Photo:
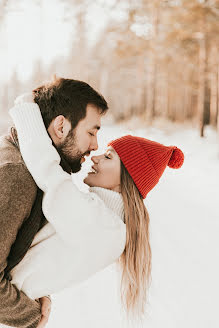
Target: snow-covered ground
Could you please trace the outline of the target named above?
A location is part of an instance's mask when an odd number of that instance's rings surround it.
[[[200,139],[197,131],[189,128],[162,129],[143,127],[133,129],[123,126],[105,125],[99,133],[99,153],[103,150],[108,141],[122,135],[129,133],[148,138],[169,145],[176,145],[184,151],[185,157],[185,163],[179,171],[167,168],[159,183],[148,196],[145,202],[149,212],[151,221],[151,242],[153,259],[152,264],[152,283],[150,291],[150,298],[143,326],[149,328],[214,328],[219,327],[218,303],[219,287],[219,197],[219,141],[215,132],[210,129],[206,131],[207,138]],[[72,327],[83,328],[128,328],[127,324],[121,315],[119,295],[119,275],[114,264],[94,276],[79,286],[70,288],[52,297],[53,303],[48,328]],[[86,188],[80,183],[90,164],[88,160],[84,168],[74,179],[81,189]],[[136,126],[133,122],[129,126]]]

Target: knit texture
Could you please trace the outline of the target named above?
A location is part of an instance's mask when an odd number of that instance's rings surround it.
[[[121,193],[119,193],[115,191],[99,187],[91,187],[90,186],[89,191],[94,193],[96,194],[103,200],[107,207],[117,214],[118,216],[122,218],[122,219],[124,223],[124,208],[123,201]]]
[[[58,235],[53,238],[44,241],[46,245],[51,242],[52,247],[46,247],[40,255],[40,266],[38,266],[37,275],[33,269],[35,261],[30,266],[30,272],[25,269],[25,276],[29,275],[28,281],[25,282],[25,287],[31,286],[35,287],[34,282],[38,280],[38,287],[45,292],[49,293],[55,288],[56,290],[66,286],[68,282],[75,283],[82,281],[116,261],[124,250],[126,241],[126,226],[122,220],[110,209],[105,204],[95,193],[83,193],[72,183],[72,179],[70,175],[63,171],[59,164],[60,158],[56,150],[52,145],[51,140],[47,135],[40,111],[36,104],[28,104],[24,107],[18,106],[9,111],[12,117],[18,132],[20,147],[23,158],[31,174],[39,187],[44,191],[43,204],[43,211],[48,220],[53,226]],[[43,243],[39,243],[38,246],[43,248]],[[62,269],[68,267],[68,271]],[[39,151],[41,155],[39,159]],[[43,271],[39,269],[43,267]]]
[[[34,299],[42,296],[48,293],[52,294],[72,285],[80,282],[88,278],[100,268],[103,268],[113,262],[113,249],[116,249],[116,254],[120,255],[125,245],[125,235],[124,212],[123,200],[121,194],[110,190],[98,187],[90,187],[88,193],[83,193],[77,202],[74,201],[77,190],[75,189],[72,199],[74,212],[70,211],[66,214],[70,217],[69,223],[66,228],[71,232],[72,240],[72,245],[66,242],[66,238],[60,238],[61,231],[55,228],[49,223],[40,230],[35,237],[30,249],[22,260],[12,271],[13,283],[23,290],[29,297]],[[88,216],[87,221],[84,226],[81,210],[79,212],[80,202],[83,206],[83,210]],[[103,246],[110,233],[115,236],[111,241],[107,248]],[[80,215],[80,223],[83,227],[83,231],[79,232],[78,227],[78,223],[74,222],[75,218]],[[90,210],[90,204],[96,208],[95,215]],[[119,235],[115,230],[115,226],[121,226]],[[92,240],[91,244],[86,237],[87,232]],[[61,223],[65,217],[61,216]],[[98,231],[100,228],[100,235],[98,238]],[[67,271],[62,269],[67,267]],[[75,238],[74,234],[79,235]],[[102,235],[104,239],[102,242]],[[99,238],[100,244],[98,242]]]
[[[170,146],[168,147],[161,144],[144,138],[128,135],[111,141],[108,145],[113,147],[118,154],[121,160],[131,176],[143,198],[145,198],[149,191],[153,189],[158,182],[164,171],[167,165],[173,168],[178,168],[182,166],[184,160],[184,156],[181,150],[174,146]]]
[[[7,260],[11,247],[15,241],[17,234],[23,223],[29,217],[36,195],[37,188],[35,183],[27,169],[17,148],[5,137],[0,137],[0,180],[1,184],[0,203],[0,289],[0,326],[3,324],[13,327],[32,328],[36,328],[41,316],[40,304],[37,302],[30,299],[22,292],[17,289],[10,281],[5,278],[4,270],[7,265]]]
[[[7,260],[7,266],[5,269],[5,276],[10,279],[10,271],[22,260],[29,248],[37,232],[48,222],[45,217],[42,211],[42,203],[43,193],[38,187],[35,201],[31,210],[29,218],[24,222],[19,230],[14,243],[11,248],[10,253]],[[18,141],[16,129],[12,127],[11,129],[10,138],[11,142],[19,149],[19,141]],[[71,173],[71,169],[68,165],[64,159],[62,159],[60,164],[66,172]]]

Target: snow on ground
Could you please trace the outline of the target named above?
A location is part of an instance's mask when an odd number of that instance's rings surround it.
[[[129,127],[108,125],[103,127],[99,133],[100,153],[109,140],[128,133],[148,138],[169,145],[176,145],[184,151],[185,157],[185,164],[179,171],[167,168],[159,183],[148,196],[145,202],[149,212],[151,221],[151,241],[153,261],[152,282],[149,301],[143,327],[152,328],[214,328],[219,327],[218,306],[219,284],[218,280],[219,274],[219,212],[218,208],[219,184],[219,143],[216,133],[208,128],[206,132],[207,137],[203,139],[199,138],[197,130],[187,128],[176,128],[169,133],[167,128],[162,130],[157,128],[141,127],[135,130]],[[119,275],[114,264],[94,276],[79,286],[70,288],[52,297],[53,301],[52,311],[49,322],[48,328],[67,327],[88,328],[124,328],[128,327],[120,312],[119,291]],[[74,179],[80,187],[86,189],[80,182],[91,162],[87,161],[84,168]]]
[[[115,126],[109,125],[103,127],[99,134],[100,153],[109,140],[128,133],[157,141],[169,145],[176,145],[184,151],[185,157],[185,163],[179,171],[167,168],[159,183],[149,195],[145,202],[149,212],[151,221],[151,242],[153,259],[152,264],[152,283],[150,291],[150,298],[145,317],[143,327],[152,328],[214,328],[219,326],[218,307],[219,284],[218,280],[219,274],[219,214],[218,207],[219,185],[219,143],[216,133],[208,128],[206,132],[207,137],[203,139],[199,138],[197,130],[180,127],[168,134],[168,129],[162,130],[150,127],[133,129],[122,126]],[[126,328],[128,325],[121,314],[121,307],[119,297],[119,275],[114,264],[94,276],[79,286],[71,288],[53,296],[53,305],[48,328],[64,327],[91,328],[118,328]],[[87,189],[80,183],[90,164],[89,160],[84,168],[74,179],[81,189]]]

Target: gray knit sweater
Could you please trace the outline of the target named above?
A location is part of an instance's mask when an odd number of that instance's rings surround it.
[[[23,161],[19,151],[5,136],[0,138],[0,183],[1,187],[0,198],[0,324],[2,324],[14,327],[29,328],[36,328],[41,316],[40,306],[38,302],[30,299],[22,292],[20,291],[6,279],[4,277],[4,270],[7,265],[7,259],[10,249],[16,238],[17,233],[23,222],[28,218],[35,199],[37,188],[35,183],[27,169]]]

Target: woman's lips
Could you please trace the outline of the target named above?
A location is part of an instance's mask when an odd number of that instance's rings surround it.
[[[97,174],[98,173],[96,169],[96,167],[95,169],[93,165],[91,168],[91,171],[87,174]]]

